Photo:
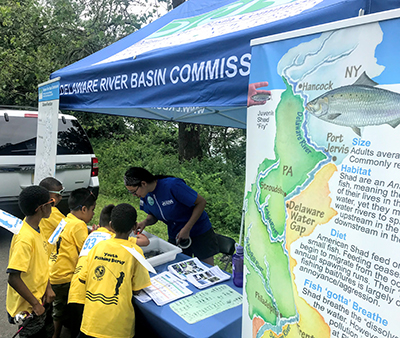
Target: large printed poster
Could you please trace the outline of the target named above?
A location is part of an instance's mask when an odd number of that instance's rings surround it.
[[[47,177],[54,177],[56,170],[57,143],[58,131],[59,94],[60,88],[59,77],[38,85],[38,98],[39,104],[37,136],[34,179],[34,184],[39,184],[41,180]]]
[[[242,337],[351,338],[400,338],[400,126],[400,41],[398,37],[400,21],[395,18],[360,24],[366,17],[348,21],[345,28],[328,29],[316,33],[267,42],[253,46],[249,94],[246,184],[245,241],[245,277]]]

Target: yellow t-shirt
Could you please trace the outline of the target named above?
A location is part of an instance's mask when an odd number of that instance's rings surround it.
[[[88,236],[88,231],[86,223],[70,213],[65,217],[66,224],[62,232],[55,245],[49,260],[50,264],[50,280],[51,284],[62,284],[70,282],[74,273],[79,254],[85,241]]]
[[[148,271],[122,246],[133,247],[143,255],[143,251],[138,246],[127,240],[113,238],[99,243],[89,252],[86,265],[82,269],[79,275],[79,279],[86,281],[86,296],[81,331],[87,335],[102,338],[130,338],[134,336],[135,330],[135,315],[132,303],[132,291],[138,291],[150,285],[150,279]]]
[[[52,207],[52,211],[50,217],[46,219],[44,217],[39,224],[40,230],[44,237],[47,244],[47,249],[49,258],[54,248],[53,244],[48,243],[48,240],[60,222],[60,221],[66,217],[62,214],[57,207]]]
[[[19,233],[13,236],[10,248],[9,261],[7,269],[11,269],[21,271],[21,279],[41,304],[49,279],[48,258],[45,246],[45,241],[43,235],[34,229],[24,221]],[[7,289],[6,307],[9,314],[13,317],[21,311],[25,311],[32,312],[32,306],[23,298],[8,284]]]
[[[81,253],[85,250],[85,246],[88,246],[88,250],[89,249],[93,248],[91,240],[91,237],[99,233],[109,234],[110,238],[115,237],[115,233],[114,233],[103,227],[102,227],[92,232],[88,237],[85,242],[86,243],[83,248],[80,255],[76,266],[74,274],[71,281],[68,298],[68,303],[75,303],[84,304],[85,300],[85,295],[86,291],[85,284],[81,283],[78,278],[80,272],[84,264],[86,264],[87,257],[87,253]],[[94,243],[97,244],[101,242],[99,241]]]
[[[75,270],[74,274],[72,278],[68,296],[68,303],[75,303],[84,304],[85,300],[86,292],[86,285],[79,281],[79,274],[87,260],[87,253],[82,253],[85,251],[85,243],[79,258]],[[90,247],[91,243],[90,240],[93,234],[99,233],[103,233],[107,234],[111,236],[110,238],[115,237],[115,233],[101,226],[100,228],[92,232],[88,237],[85,242],[88,243],[89,248],[92,249],[94,245]],[[129,241],[136,245],[137,239],[134,237],[129,237]],[[94,243],[97,244],[101,242],[99,241]]]

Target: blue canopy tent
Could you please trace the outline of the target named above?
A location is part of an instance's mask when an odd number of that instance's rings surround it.
[[[183,122],[245,128],[248,85],[251,58],[250,49],[250,39],[358,16],[361,8],[367,14],[399,7],[400,0],[278,0],[274,1],[256,0],[189,0],[152,23],[111,45],[73,64],[51,74],[51,78],[60,77],[60,109]]]

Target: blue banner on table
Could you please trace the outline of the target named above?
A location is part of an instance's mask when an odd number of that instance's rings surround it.
[[[262,91],[264,101],[253,100],[253,104],[248,110],[247,166],[246,170],[245,263],[246,268],[244,294],[243,337],[374,337],[378,338],[399,337],[400,287],[399,217],[400,213],[400,150],[400,70],[398,66],[400,17],[400,10],[385,12],[253,41],[250,86]]]

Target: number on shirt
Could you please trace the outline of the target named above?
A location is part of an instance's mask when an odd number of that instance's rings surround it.
[[[83,250],[89,250],[93,248],[96,243],[97,239],[98,238],[92,237],[94,238],[89,238],[87,239],[83,248]]]

